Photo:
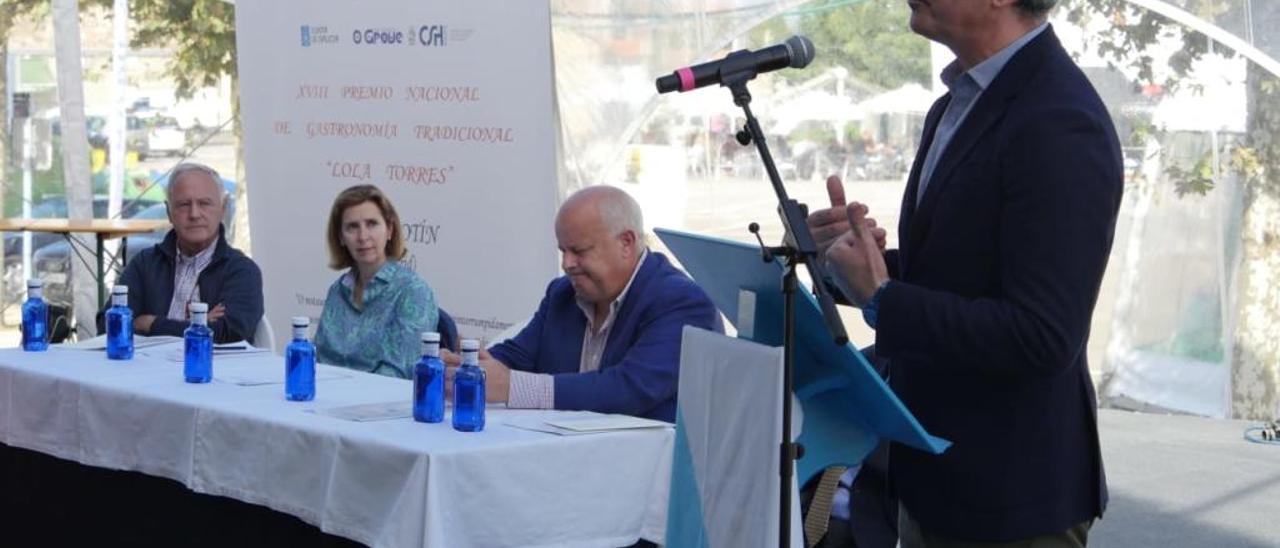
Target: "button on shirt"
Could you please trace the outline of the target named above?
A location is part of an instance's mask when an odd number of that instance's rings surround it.
[[[170,320],[181,321],[187,321],[187,305],[193,301],[198,302],[198,276],[210,263],[219,238],[215,238],[213,242],[203,250],[193,256],[188,256],[182,253],[180,248],[176,249],[175,258],[176,264],[175,269],[174,290],[167,316]]]
[[[598,327],[595,324],[594,304],[578,298],[577,304],[585,316],[587,324],[584,334],[579,372],[589,372],[598,370],[615,318],[625,299],[634,280],[646,258],[649,251],[645,250],[640,257],[629,281],[615,300],[610,303],[608,314]],[[509,387],[508,408],[525,408],[550,409],[554,408],[554,376],[549,374],[512,370]]]
[[[922,166],[916,198],[916,206],[920,204],[931,181],[933,172],[950,142],[978,99],[1012,57],[1030,41],[1044,31],[1049,23],[1045,22],[969,70],[963,72],[959,60],[954,61],[943,70],[940,76],[942,81],[950,90],[951,98],[938,125]]]

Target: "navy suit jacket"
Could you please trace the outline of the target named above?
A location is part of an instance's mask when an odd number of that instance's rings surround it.
[[[210,309],[219,304],[224,304],[226,312],[224,318],[209,323],[215,343],[226,343],[251,340],[264,313],[264,297],[261,271],[255,262],[227,242],[224,229],[219,226],[219,238],[209,264],[198,276],[199,301],[207,303]],[[170,230],[162,242],[141,251],[129,262],[117,284],[129,286],[128,304],[135,316],[150,314],[156,316],[149,335],[182,336],[189,325],[188,321],[169,320],[167,316],[174,293],[177,245],[176,232]],[[105,333],[104,309],[97,314],[99,333]]]
[[[660,253],[650,251],[639,269],[615,318],[597,371],[580,373],[581,355],[587,319],[576,303],[575,292],[568,278],[563,276],[552,281],[536,313],[520,334],[491,348],[491,355],[513,369],[554,375],[554,402],[557,409],[585,410],[633,415],[674,422],[682,330],[686,324],[723,333],[719,312],[704,291]]]
[[[1107,497],[1096,424],[1096,400],[1085,357],[1090,321],[1109,254],[1123,186],[1122,156],[1108,111],[1085,76],[1070,59],[1050,27],[1015,54],[975,104],[940,159],[918,209],[915,204],[921,165],[949,96],[942,97],[929,112],[902,206],[899,229],[900,249],[885,253],[893,279],[880,299],[875,349],[890,360],[891,386],[926,429],[955,443],[948,452],[936,457],[897,443],[891,447],[890,477],[902,503],[927,532],[958,539],[997,542],[1062,531],[1103,513]]]

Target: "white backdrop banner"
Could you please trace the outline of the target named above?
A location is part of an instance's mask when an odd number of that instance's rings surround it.
[[[550,21],[547,2],[484,0],[453,2],[317,0],[254,0],[238,2],[236,16],[245,164],[249,191],[253,254],[264,273],[267,315],[281,341],[288,335],[288,318],[297,314],[319,319],[328,286],[341,274],[326,267],[325,229],[332,200],[344,187],[374,183],[390,196],[400,215],[408,249],[405,261],[431,285],[441,306],[454,316],[462,335],[489,338],[533,313],[548,281],[558,272],[552,222],[557,202]]]

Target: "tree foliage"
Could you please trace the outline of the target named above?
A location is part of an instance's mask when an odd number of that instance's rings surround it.
[[[833,67],[845,67],[855,79],[885,89],[895,88],[909,82],[926,83],[930,80],[930,61],[928,41],[912,32],[908,25],[910,13],[907,3],[900,0],[826,0],[812,3],[774,18],[753,30],[750,35],[754,42],[778,41],[792,34],[803,34],[813,41],[817,54],[809,69],[803,72],[783,71],[778,73],[782,78],[803,79]]]
[[[170,63],[168,73],[176,82],[175,94],[182,98],[189,98],[198,90],[204,87],[217,85],[222,75],[237,76],[234,5],[223,0],[131,0],[131,14],[136,26],[132,43],[134,47],[148,46],[175,47],[175,53]]]
[[[1233,58],[1236,54],[1227,47],[1213,47],[1209,36],[1179,24],[1157,13],[1137,8],[1125,0],[1073,0],[1066,4],[1068,19],[1090,30],[1085,42],[1115,67],[1125,67],[1136,73],[1139,85],[1155,84],[1170,92],[1184,85],[1197,64],[1211,53]],[[1247,183],[1272,194],[1280,194],[1280,176],[1264,166],[1280,166],[1280,142],[1274,136],[1280,125],[1280,117],[1270,106],[1280,104],[1280,79],[1249,62],[1247,81],[1247,132],[1241,145],[1231,152],[1227,165]],[[1207,175],[1211,165],[1207,156],[1199,159],[1191,166],[1172,166],[1165,172],[1173,181],[1179,195],[1202,195],[1212,190],[1215,180]],[[1236,11],[1245,9],[1280,11],[1273,5],[1268,7],[1224,0],[1186,0],[1181,8],[1207,21],[1215,21],[1237,15]],[[1181,45],[1176,48],[1159,48],[1162,41]],[[1110,24],[1098,26],[1095,17]]]

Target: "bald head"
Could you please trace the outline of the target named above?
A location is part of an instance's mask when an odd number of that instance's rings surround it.
[[[595,304],[599,307],[607,307],[627,285],[643,251],[643,221],[639,206],[625,191],[609,186],[593,186],[582,189],[567,198],[557,214],[555,228],[558,245],[562,253],[562,268],[569,277],[579,298]]]
[[[599,185],[584,188],[569,196],[562,205],[557,216],[557,220],[571,210],[581,209],[594,211],[610,234],[617,235],[629,230],[636,234],[639,240],[643,241],[644,230],[642,212],[637,202],[625,191],[611,186]]]

